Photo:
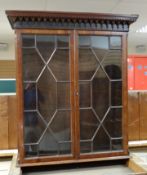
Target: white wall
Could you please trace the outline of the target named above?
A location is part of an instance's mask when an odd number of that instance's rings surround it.
[[[0,48],[0,60],[14,60],[15,58],[15,35],[13,34],[10,36],[11,35],[3,36],[3,38],[1,38],[0,42],[3,43],[7,43],[8,45],[8,47],[3,49]]]

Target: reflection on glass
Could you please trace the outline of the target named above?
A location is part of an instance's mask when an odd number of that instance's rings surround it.
[[[80,105],[80,108],[85,107],[90,107],[91,105],[91,87],[92,89],[90,82],[79,82],[79,88],[80,94],[79,92],[79,97],[80,103],[79,101]]]
[[[69,80],[69,74],[70,76],[69,71],[69,49],[57,49],[51,59],[51,60],[48,65],[52,71],[55,76],[57,81],[63,81],[67,80],[65,81]]]
[[[113,150],[119,150],[123,147],[119,139],[122,138],[122,114],[120,106],[122,105],[122,83],[121,79],[122,75],[121,58],[122,58],[121,43],[121,36],[80,36],[79,39],[79,95],[80,117],[80,149],[81,153],[98,152],[110,152]]]
[[[97,118],[93,112],[92,110],[87,109],[83,109],[81,110],[80,111],[80,139],[83,140],[91,139],[93,136],[96,130],[99,125],[99,122]]]
[[[36,97],[37,99],[36,94],[36,87],[35,83],[24,83],[24,108],[25,110],[29,109],[34,110],[36,109]]]
[[[122,137],[122,109],[120,108],[112,108],[108,113],[103,123],[110,136],[114,138],[117,137]]]
[[[38,150],[39,148],[38,152],[39,150],[39,155],[44,156],[50,155],[49,156],[55,155],[53,156],[58,155],[59,145],[56,139],[50,130],[51,129],[47,129],[45,133],[41,139],[40,144],[39,142],[39,146]]]
[[[42,74],[37,84],[38,94],[38,109],[44,119],[48,122],[51,118],[55,112],[56,110],[57,101],[56,86],[57,86],[55,80],[49,70],[46,68]]]
[[[108,39],[110,39],[106,36],[91,36],[91,47],[97,49],[95,48],[99,49],[97,48],[102,49],[108,49],[109,47],[108,43],[109,45]]]
[[[65,49],[65,47],[69,48],[69,36],[57,36],[57,47],[60,48],[64,47]]]
[[[37,156],[38,154],[38,144],[31,144],[27,145],[24,145],[25,149],[25,156],[28,157]]]
[[[69,109],[70,107],[70,83],[57,83],[57,109]]]
[[[79,47],[90,47],[91,43],[91,41],[90,36],[80,36],[79,39]]]
[[[45,155],[51,156],[56,155],[71,154],[71,121],[70,98],[70,72],[69,68],[70,64],[69,47],[69,36],[43,35],[33,35],[27,36],[27,35],[23,37],[23,46],[22,51],[23,70],[24,90],[24,130],[25,154],[27,157]]]
[[[105,70],[108,75],[111,79],[121,79],[121,71],[119,67],[119,66],[111,64],[112,65],[107,65],[105,66]]]
[[[106,55],[109,50],[96,48],[92,48],[94,53],[95,53],[96,56],[99,61],[102,62],[104,59]]]
[[[64,141],[70,141],[71,138],[70,137],[71,133],[70,135],[70,111],[66,111],[67,110],[63,111],[58,111],[54,117],[50,125],[49,126],[53,133],[55,137],[59,142]]]
[[[112,150],[122,150],[123,148],[123,144],[122,139],[113,139],[112,142]]]
[[[114,106],[118,106],[122,105],[122,81],[114,81],[116,82],[111,82],[111,105]]]
[[[71,142],[70,123],[71,123],[70,118],[70,111],[58,111],[53,118],[52,121],[48,127],[48,128],[41,139],[41,140],[39,144],[39,154],[42,155],[52,155],[67,154],[71,153],[71,145],[70,140]]]
[[[51,36],[47,35],[49,36],[45,35],[36,35],[36,46],[42,56],[45,61],[49,61],[48,60],[52,54],[55,48],[55,36],[49,35]]]
[[[102,68],[99,68],[95,76],[94,77],[92,84],[93,88],[92,86],[93,92],[92,96],[93,102],[93,107],[100,119],[102,119],[107,111],[109,106],[109,80],[106,75]]]
[[[35,35],[27,35],[23,34],[22,37],[22,47],[35,47]]]
[[[103,62],[102,63],[103,66],[105,70],[110,78],[111,79],[121,79],[122,75],[121,74],[122,69],[121,66],[121,51],[117,50],[112,50],[108,52],[105,57]]]
[[[40,57],[35,49],[30,49],[26,48],[28,49],[22,49],[23,58],[22,62],[23,60],[23,80],[26,81],[36,81],[41,71],[44,66],[44,64]]]
[[[106,151],[110,151],[110,139],[105,130],[101,127],[100,128],[96,134],[94,139],[93,142],[93,151],[95,152]]]
[[[59,153],[60,155],[65,154],[71,154],[71,142],[62,142],[64,143],[60,143],[59,146]]]
[[[92,145],[91,141],[81,141],[80,144],[80,152],[83,153],[89,153],[93,150],[92,149],[91,143]]]
[[[37,112],[24,112],[24,128],[25,126],[24,135],[24,142],[27,143],[36,143],[39,139],[43,132],[45,128],[46,127],[44,123],[40,117]]]
[[[110,49],[121,49],[121,37],[119,36],[111,36],[110,39]]]
[[[97,60],[95,55],[93,54],[92,50],[87,48],[87,49],[80,48],[79,51],[79,80],[90,80],[95,72],[97,67],[98,67],[99,64]]]

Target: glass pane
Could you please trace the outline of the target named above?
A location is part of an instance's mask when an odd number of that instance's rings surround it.
[[[111,105],[113,106],[117,106],[122,105],[122,81],[114,81],[116,82],[111,82]]]
[[[81,153],[85,153],[92,152],[92,147],[91,143],[92,145],[91,141],[84,141],[80,142],[80,151]]]
[[[98,60],[101,61],[102,61],[107,53],[109,48],[109,44],[108,40],[109,38],[105,36],[91,36],[91,46],[93,50],[96,55]]]
[[[106,55],[103,62],[102,63],[103,66],[105,70],[110,78],[111,79],[121,79],[122,75],[121,74],[122,69],[121,66],[121,59],[122,55],[120,50],[110,50]]]
[[[109,107],[109,80],[106,75],[102,68],[99,68],[97,72],[94,77],[92,84],[93,87],[91,88],[93,89],[92,94],[93,103],[93,107],[100,119],[102,119],[107,111]]]
[[[58,143],[56,139],[50,130],[51,129],[47,129],[44,135],[43,135],[39,144],[39,149],[38,147],[39,151],[39,155],[43,156],[47,156],[47,155],[51,156],[58,155],[59,153],[59,147]]]
[[[38,142],[39,139],[46,127],[46,126],[40,117],[37,112],[24,112],[24,129],[25,127],[24,134],[24,142],[27,143],[34,143]]]
[[[90,38],[90,36],[80,36],[79,39],[79,47],[90,47],[91,43]]]
[[[22,49],[23,58],[22,63],[23,61],[23,80],[25,81],[29,80],[32,81],[36,81],[40,73],[44,66],[44,64],[37,52],[36,49]]]
[[[71,128],[70,123],[71,125],[70,116],[70,111],[58,111],[54,116],[51,122],[48,127],[47,131],[46,131],[41,140],[39,146],[39,150],[41,155],[52,155],[59,154],[57,155],[63,154],[67,154],[71,153]]]
[[[37,106],[36,101],[36,97],[37,99],[36,94],[37,96],[36,88],[36,84],[34,83],[24,83],[24,88],[23,86],[24,90],[24,109],[27,110],[27,109],[34,110],[36,109],[36,104]]]
[[[110,138],[109,137],[103,128],[101,127],[98,131],[93,141],[93,150],[94,152],[98,152],[103,151],[101,152],[106,151],[110,151]]]
[[[28,145],[24,145],[25,149],[25,155],[26,157],[37,156],[38,154],[38,145],[36,144],[26,144]]]
[[[70,107],[70,83],[57,83],[57,109],[69,109]]]
[[[112,108],[108,113],[103,123],[103,124],[105,128],[108,132],[111,137],[113,138],[118,137],[122,137],[122,109],[120,108]]]
[[[62,142],[64,143],[60,143],[59,146],[59,151],[60,155],[65,154],[71,154],[71,142]]]
[[[23,73],[24,87],[24,122],[25,154],[27,157],[43,155],[49,155],[47,156],[56,155],[71,154],[71,121],[70,98],[70,90],[69,49],[69,36],[42,35],[36,35],[36,42],[34,36],[33,37],[35,44],[33,49],[31,44],[24,48],[22,48]],[[26,37],[25,40],[30,40],[31,39]],[[62,49],[57,49],[58,46]],[[66,107],[70,110],[65,110]],[[26,41],[23,42],[26,43]]]
[[[24,35],[23,33],[22,38],[22,47],[35,47],[35,35]]]
[[[52,117],[56,110],[57,105],[57,101],[56,86],[57,86],[55,80],[49,70],[46,68],[43,72],[39,79],[37,84],[38,104],[38,109],[43,118],[48,122]]]
[[[80,101],[80,105],[81,109],[83,107],[90,107],[92,105],[91,102],[91,89],[92,87],[90,82],[79,82],[80,93],[79,96]]]
[[[79,51],[79,80],[90,80],[94,74],[99,64],[97,60],[95,55],[93,54],[92,50],[87,48],[87,49],[80,48]]]
[[[100,62],[104,59],[108,51],[108,50],[105,49],[93,48],[93,52],[94,52],[97,58]]]
[[[71,139],[70,126],[71,128],[70,123],[71,123],[70,118],[70,111],[58,111],[54,117],[52,121],[49,126],[52,131],[52,132],[57,140],[59,141],[57,142],[66,141],[70,141]]]
[[[80,36],[79,39],[79,94],[80,118],[80,147],[81,153],[98,152],[109,152],[113,150],[119,150],[122,144],[113,142],[112,139],[120,139],[122,132],[122,120],[121,122],[122,115],[121,110],[118,106],[122,106],[122,91],[121,70],[122,72],[121,61],[122,56],[121,49],[121,37],[101,36]],[[111,106],[115,106],[115,108],[111,109]],[[92,109],[88,109],[89,106]],[[112,44],[114,46],[111,48]]]
[[[122,139],[113,139],[112,142],[112,150],[122,150],[123,148],[123,146]]]
[[[68,49],[69,45],[69,36],[57,36],[57,46],[58,48],[67,47]]]
[[[91,36],[91,44],[92,48],[96,49],[100,48],[98,49],[108,49],[109,48],[109,44],[108,39],[110,39],[106,36]]]
[[[80,140],[84,140],[91,139],[93,136],[95,132],[99,125],[99,122],[97,118],[93,112],[92,110],[86,109],[84,110],[80,110]]]
[[[55,48],[55,36],[40,35],[36,35],[36,45],[40,53],[45,61],[49,61],[48,60],[53,53],[53,52]]]
[[[121,49],[121,37],[119,36],[114,36],[110,37],[110,49]]]
[[[65,81],[69,80],[70,77],[69,74],[70,76],[69,71],[69,49],[57,49],[51,59],[51,60],[48,65],[52,71],[54,75],[55,76],[57,81],[62,81],[67,80]]]

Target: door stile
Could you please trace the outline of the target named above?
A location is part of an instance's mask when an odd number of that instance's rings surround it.
[[[79,159],[80,153],[80,125],[79,104],[79,82],[78,84],[79,77],[79,73],[78,69],[79,71],[78,60],[79,55],[78,48],[78,33],[75,29],[74,31],[74,89],[75,105],[75,137],[76,135],[75,140],[75,159]]]
[[[127,34],[123,33],[122,36],[122,49],[123,47],[122,52],[122,77],[123,81],[122,92],[122,96],[123,100],[122,101],[123,105],[123,109],[122,112],[123,110],[122,126],[122,132],[124,140],[123,143],[123,149],[125,154],[127,155],[128,153],[128,133],[127,135],[128,131],[128,107],[127,109],[128,103],[128,90],[127,86],[128,88],[127,73],[127,60],[126,58],[128,57],[127,52]]]
[[[70,95],[71,111],[71,136],[73,145],[72,143],[71,148],[73,157],[75,157],[76,147],[75,140],[76,140],[75,125],[76,127],[75,122],[76,122],[75,120],[76,116],[75,105],[75,96],[74,92],[75,80],[74,76],[75,72],[74,74],[75,68],[75,49],[74,36],[74,32],[72,31],[70,35],[70,71],[71,69],[70,74],[70,82],[71,80],[70,87]]]
[[[16,41],[16,70],[17,68],[16,80],[17,84],[16,82],[17,101],[17,110],[18,114],[17,119],[18,124],[17,127],[20,132],[18,132],[18,137],[17,135],[18,141],[19,157],[19,161],[22,162],[23,162],[25,156],[24,151],[24,142],[23,144],[24,138],[24,130],[23,119],[24,121],[23,114],[23,106],[24,106],[22,98],[23,98],[23,94],[22,79],[22,59],[21,57],[22,53],[21,46],[22,48],[21,33],[20,31],[16,31],[17,35],[16,39],[15,43]]]

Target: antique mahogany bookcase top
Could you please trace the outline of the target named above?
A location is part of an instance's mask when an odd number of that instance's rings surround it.
[[[83,162],[102,160],[123,159],[128,158],[127,119],[127,34],[130,24],[136,21],[138,15],[118,15],[106,14],[84,13],[44,12],[22,11],[6,11],[10,23],[12,27],[16,32],[17,79],[18,113],[18,138],[19,160],[20,166],[27,166],[51,164],[57,164]]]

